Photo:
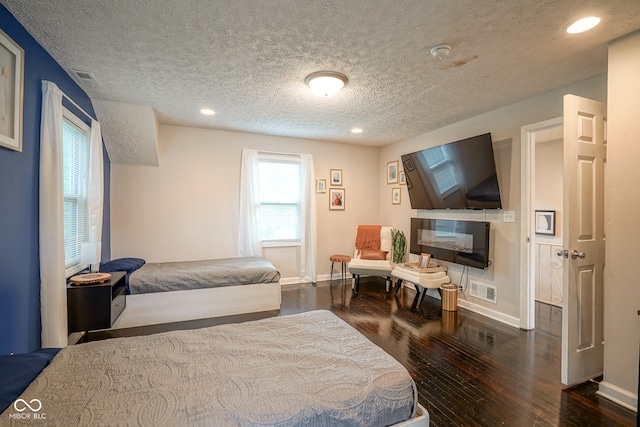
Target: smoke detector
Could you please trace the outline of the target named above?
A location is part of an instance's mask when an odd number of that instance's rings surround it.
[[[452,46],[448,44],[439,44],[437,45],[432,47],[430,50],[431,55],[435,58],[439,60],[446,59],[444,58],[448,57],[452,49]]]

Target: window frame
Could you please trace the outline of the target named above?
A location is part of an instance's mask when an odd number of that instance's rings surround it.
[[[87,238],[89,222],[89,200],[88,195],[89,179],[90,141],[91,129],[89,125],[82,120],[74,113],[65,107],[63,107],[63,114],[61,126],[61,132],[65,122],[66,122],[80,130],[84,135],[83,141],[85,148],[86,155],[84,159],[85,184],[84,205],[84,224],[85,230],[83,235]],[[68,278],[90,267],[90,264],[82,263],[81,248],[82,242],[80,242],[80,258],[78,263],[66,267],[66,252],[65,255],[65,277]],[[64,132],[61,136],[64,153]],[[64,193],[63,187],[63,204],[68,195]],[[64,167],[63,169],[63,182],[64,180]],[[64,154],[63,161],[64,163]]]
[[[257,224],[260,230],[260,239],[263,247],[293,247],[301,245],[301,239],[302,213],[300,195],[298,195],[298,199],[296,203],[297,219],[298,219],[297,228],[297,238],[293,239],[264,239],[262,236],[262,223]],[[260,162],[271,163],[281,163],[296,164],[300,169],[302,165],[300,157],[296,155],[292,155],[273,153],[261,153],[258,154],[258,170]],[[259,212],[263,204],[261,200],[257,200],[257,208]],[[264,205],[274,205],[274,203],[264,203]],[[300,185],[300,180],[297,184]],[[258,190],[258,196],[260,193]]]

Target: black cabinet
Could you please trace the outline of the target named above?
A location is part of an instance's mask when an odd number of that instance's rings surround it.
[[[126,305],[125,280],[126,272],[113,272],[110,280],[100,284],[76,285],[67,284],[67,291],[69,333],[110,328],[122,312]]]

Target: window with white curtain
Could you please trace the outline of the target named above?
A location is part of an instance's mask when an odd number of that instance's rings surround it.
[[[258,163],[259,207],[259,224],[261,239],[265,245],[276,245],[290,243],[299,243],[300,239],[301,216],[300,183],[301,169],[299,157],[272,155],[274,154],[260,154]]]
[[[89,127],[72,113],[65,109],[63,115],[62,131],[63,149],[64,234],[65,271],[67,276],[77,272],[86,267],[81,264],[81,251],[82,243],[87,241],[88,231],[88,183],[89,141],[90,131]]]

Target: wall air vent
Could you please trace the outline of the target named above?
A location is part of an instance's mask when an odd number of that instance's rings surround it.
[[[481,283],[476,281],[471,281],[471,296],[480,299],[490,302],[497,305],[497,289],[495,286]]]
[[[95,78],[92,73],[84,71],[72,69],[70,71],[75,78],[78,83],[91,87],[97,87],[101,85]]]

